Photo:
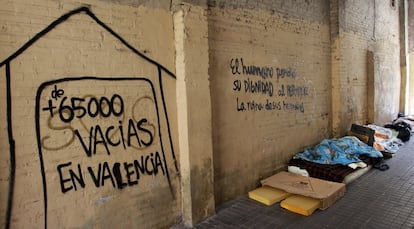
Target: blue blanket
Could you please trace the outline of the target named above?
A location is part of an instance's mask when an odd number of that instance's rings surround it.
[[[325,139],[319,144],[311,148],[307,149],[302,152],[295,155],[294,158],[297,159],[301,159],[321,164],[338,164],[347,165],[351,163],[361,162],[358,156],[361,155],[368,155],[369,157],[378,158],[382,157],[382,153],[370,146],[362,142],[357,138],[353,136],[348,136],[337,139]]]

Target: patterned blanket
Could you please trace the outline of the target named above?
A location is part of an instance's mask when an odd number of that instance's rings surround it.
[[[293,159],[301,159],[312,162],[322,164],[329,165],[333,165],[337,164],[346,165],[353,163],[361,162],[360,155],[365,155],[372,158],[379,158],[383,157],[382,153],[374,148],[366,144],[361,141],[356,137],[352,136],[346,136],[341,138],[335,139],[325,139],[319,144],[311,148],[307,149],[300,153],[294,155]]]

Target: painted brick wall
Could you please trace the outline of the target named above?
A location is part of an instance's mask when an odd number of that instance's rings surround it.
[[[215,202],[220,203],[245,193],[258,185],[258,181],[286,167],[287,162],[293,154],[313,144],[330,135],[330,45],[328,1],[264,1],[259,4],[247,3],[243,4],[235,1],[216,1],[210,3],[209,27],[210,69],[213,122],[215,185]]]
[[[339,1],[339,34],[331,41],[339,43],[339,50],[336,54],[341,61],[332,64],[338,69],[333,72],[333,89],[335,93],[333,99],[333,132],[336,137],[345,134],[353,122],[364,124],[369,122],[381,125],[395,118],[399,110],[399,92],[400,78],[399,57],[399,29],[398,6],[391,6],[391,1]],[[374,60],[374,76],[372,93],[368,92],[368,82],[367,51],[372,51]]]
[[[0,139],[0,210],[2,226],[19,228],[68,227],[90,227],[165,228],[182,219],[189,225],[213,213],[214,206],[244,194],[258,186],[260,180],[284,169],[292,155],[329,137],[343,135],[353,122],[365,123],[371,118],[380,124],[393,118],[398,111],[399,80],[398,7],[392,8],[389,1],[322,0],[206,1],[154,1],[110,0],[64,1],[46,1],[0,0],[0,111]],[[373,59],[366,59],[369,51]]]
[[[332,37],[332,43],[338,45],[335,55],[339,61],[333,61],[333,68],[335,69],[332,74],[333,79],[332,83],[334,92],[332,100],[333,112],[333,131],[335,136],[341,136],[348,130],[352,122],[361,123],[367,123],[368,113],[367,69],[366,64],[368,48],[374,38],[374,7],[372,2],[361,2],[357,4],[355,1],[338,1],[338,33]]]
[[[398,6],[392,7],[389,1],[349,1],[266,1],[243,3],[236,1],[209,1],[210,11],[209,24],[210,72],[212,92],[215,182],[216,202],[220,203],[245,193],[257,185],[259,180],[277,171],[285,168],[287,160],[295,153],[330,136],[343,136],[349,129],[352,123],[366,124],[371,111],[373,122],[381,125],[393,119],[398,112],[400,75],[399,60]],[[373,64],[372,97],[368,98],[368,51],[372,51],[374,60]],[[306,93],[301,96],[294,96],[284,93],[288,86],[292,88],[303,88]],[[278,77],[278,73],[284,77]]]
[[[67,2],[38,0],[34,1],[1,1],[0,18],[1,30],[0,34],[1,118],[0,210],[2,227],[25,228],[63,227],[68,228],[161,228],[170,226],[179,219],[181,204],[178,170],[175,160],[178,155],[177,145],[176,102],[174,64],[173,20],[169,8],[122,1],[116,4],[102,1]]]

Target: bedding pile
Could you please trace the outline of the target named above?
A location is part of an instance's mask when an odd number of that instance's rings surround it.
[[[325,139],[318,144],[294,155],[288,163],[288,170],[292,172],[299,171],[303,174],[307,174],[311,177],[337,182],[345,182],[351,179],[346,179],[373,167],[383,171],[389,169],[388,165],[384,163],[384,158],[389,158],[398,151],[407,139],[407,133],[403,134],[397,127],[404,126],[409,129],[408,140],[411,135],[412,127],[414,123],[414,118],[407,121],[407,117],[404,120],[400,117],[391,123],[391,125],[379,126],[373,124],[365,125],[361,125],[353,124],[347,136],[341,138]],[[400,124],[404,121],[404,125]]]
[[[397,152],[402,145],[404,144],[402,140],[401,139],[396,136],[398,136],[398,132],[397,131],[392,129],[379,126],[372,124],[367,125],[367,127],[372,129],[375,130],[374,139],[375,139],[374,146],[377,150],[384,152],[388,152],[393,154]]]
[[[381,152],[363,142],[354,136],[347,136],[337,139],[325,139],[319,144],[294,155],[289,162],[289,167],[297,167],[304,170],[312,177],[335,182],[344,182],[347,176],[351,175],[359,168],[366,168],[375,165],[379,165],[383,158],[383,156]]]
[[[357,137],[351,136],[346,136],[341,138],[335,139],[325,139],[319,144],[311,148],[305,150],[301,153],[296,154],[293,158],[298,160],[298,158],[320,164],[332,165],[337,164],[348,165],[352,163],[357,163],[363,161],[358,157],[361,155],[366,155],[373,158],[380,158],[383,156],[381,152],[374,148],[360,141]]]

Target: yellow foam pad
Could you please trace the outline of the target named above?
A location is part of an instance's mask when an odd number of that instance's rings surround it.
[[[284,200],[280,203],[281,207],[282,207],[290,211],[303,215],[308,216],[312,214],[315,210],[321,207],[321,201],[317,199],[309,197],[298,195],[292,195]]]
[[[286,198],[291,195],[291,194],[282,190],[267,186],[263,186],[261,187],[256,189],[248,193],[249,198],[250,198],[257,201],[269,206]]]

